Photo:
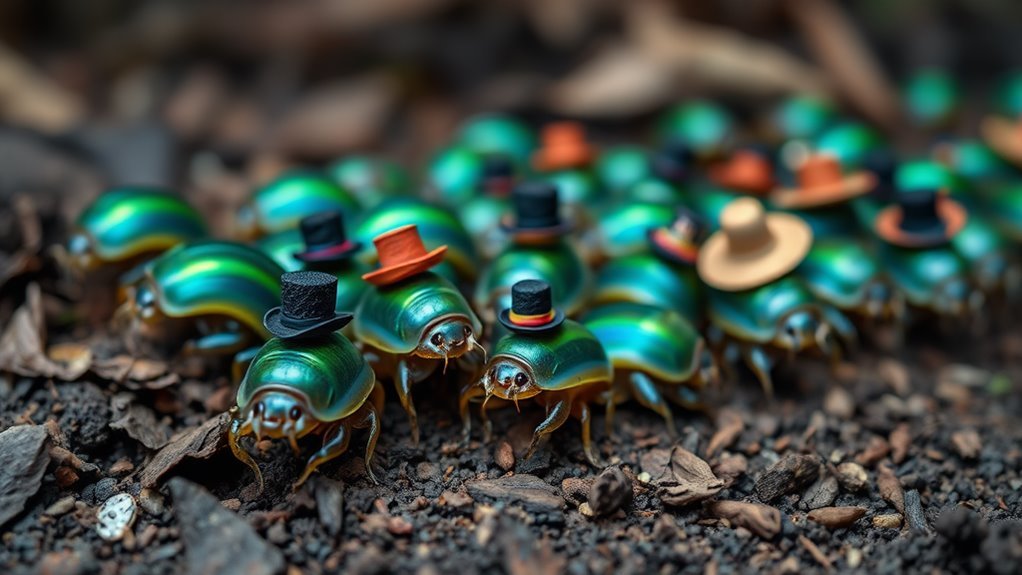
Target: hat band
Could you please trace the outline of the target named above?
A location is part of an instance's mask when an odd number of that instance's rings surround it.
[[[550,323],[554,318],[556,314],[555,309],[551,309],[547,312],[542,314],[519,314],[513,311],[509,311],[509,319],[513,324],[525,327],[538,327]]]
[[[699,247],[692,242],[680,237],[675,236],[664,230],[657,230],[653,235],[653,240],[658,247],[685,261],[695,261],[698,255]]]
[[[337,243],[315,244],[306,246],[306,254],[323,255],[330,255],[347,251],[353,247],[353,242],[347,239],[342,243]]]
[[[281,313],[280,320],[281,325],[289,328],[298,330],[317,325],[329,318],[322,316],[311,318],[296,318],[285,313]]]

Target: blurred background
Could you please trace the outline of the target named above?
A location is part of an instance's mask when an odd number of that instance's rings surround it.
[[[718,2],[643,0],[111,0],[7,0],[0,4],[0,185],[5,198],[26,189],[60,201],[63,213],[73,215],[106,184],[151,183],[170,185],[207,204],[240,202],[253,188],[292,164],[323,164],[352,152],[378,152],[419,168],[467,115],[492,110],[516,113],[535,123],[557,118],[585,119],[597,144],[646,137],[657,114],[686,97],[705,96],[727,105],[754,136],[758,119],[787,94],[806,93],[828,98],[897,140],[909,141],[897,92],[900,80],[914,70],[936,66],[955,74],[965,91],[956,130],[972,133],[995,80],[1018,64],[1021,3],[989,0],[855,0],[723,0]]]

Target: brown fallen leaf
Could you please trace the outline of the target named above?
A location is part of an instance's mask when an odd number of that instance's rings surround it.
[[[676,96],[678,84],[671,66],[664,62],[650,57],[644,52],[631,45],[616,45],[604,49],[567,76],[549,88],[545,99],[551,109],[564,114],[606,118],[611,117],[625,117],[648,112],[673,100]]]
[[[652,484],[658,488],[658,495],[665,504],[681,507],[702,501],[714,496],[725,486],[725,482],[715,476],[707,463],[696,455],[678,446],[669,449],[653,449],[642,456],[640,463],[642,470],[650,474]]]
[[[229,413],[224,413],[207,421],[201,425],[187,432],[177,436],[155,454],[150,462],[139,472],[139,480],[143,487],[152,487],[169,471],[186,458],[199,459],[205,459],[211,457],[226,445],[226,435],[231,419]]]
[[[846,506],[842,507],[827,507],[811,510],[806,517],[811,520],[832,529],[847,527],[865,515],[866,509],[862,507]]]
[[[52,133],[62,132],[72,128],[82,120],[86,111],[86,107],[76,94],[64,89],[38,70],[16,52],[4,46],[0,46],[0,101],[5,122],[30,127],[43,132]]]
[[[951,434],[951,441],[956,451],[963,459],[972,460],[978,457],[982,448],[982,443],[979,435],[975,429],[962,429]]]
[[[832,564],[825,554],[820,550],[818,546],[809,539],[803,535],[799,535],[798,540],[800,543],[821,566],[828,570],[832,569]]]
[[[154,390],[164,388],[179,382],[180,378],[177,374],[170,371],[170,366],[164,361],[145,358],[137,358],[126,355],[119,355],[114,357],[93,361],[92,372],[98,376],[130,389],[145,389]]]
[[[862,452],[855,457],[855,461],[866,467],[871,467],[888,455],[890,448],[888,442],[879,436],[872,436],[868,445]]]
[[[822,459],[816,454],[788,454],[772,465],[758,477],[754,487],[756,493],[761,500],[767,502],[772,501],[786,494],[797,491],[813,483],[819,475]]]
[[[47,356],[53,361],[64,365],[73,372],[84,374],[92,366],[93,357],[91,349],[87,346],[79,343],[70,342],[66,342],[50,346],[47,351]]]
[[[74,365],[68,365],[52,360],[45,352],[46,331],[43,312],[41,291],[38,284],[31,283],[26,290],[26,302],[16,310],[10,322],[0,338],[0,371],[9,372],[28,377],[46,377],[72,381],[82,376],[88,368],[82,371],[80,362]]]
[[[706,456],[711,459],[715,457],[720,451],[731,446],[740,436],[744,430],[744,420],[738,412],[732,409],[724,408],[719,413],[716,421],[717,429],[711,438],[706,450]]]
[[[109,426],[114,429],[122,430],[130,437],[149,449],[158,449],[167,443],[169,435],[168,429],[156,417],[152,409],[135,402],[132,394],[121,394],[111,399],[111,409],[113,416]]]
[[[888,439],[891,449],[891,460],[896,464],[902,463],[905,459],[912,441],[910,429],[908,423],[901,423],[895,427],[890,434]]]
[[[733,525],[745,528],[764,539],[772,539],[781,531],[781,512],[776,508],[763,504],[732,501],[715,501],[706,506],[709,513],[716,517],[726,519]]]
[[[904,514],[905,510],[905,497],[903,487],[891,468],[886,465],[880,465],[877,469],[877,479],[876,479],[878,490],[882,498],[890,504],[900,513]]]

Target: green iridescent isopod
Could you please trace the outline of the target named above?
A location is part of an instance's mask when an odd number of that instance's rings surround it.
[[[252,240],[265,235],[296,228],[303,217],[329,211],[337,211],[353,217],[360,212],[360,203],[351,192],[341,187],[324,174],[305,170],[297,170],[286,173],[259,189],[240,211],[237,218],[239,234],[243,239]]]

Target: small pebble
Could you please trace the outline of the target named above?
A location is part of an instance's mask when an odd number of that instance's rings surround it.
[[[75,500],[74,496],[67,496],[60,499],[48,507],[44,512],[46,515],[54,517],[66,514],[75,508]]]
[[[887,528],[896,529],[901,527],[903,519],[901,514],[897,513],[893,514],[876,515],[872,519],[873,526],[879,528]]]

